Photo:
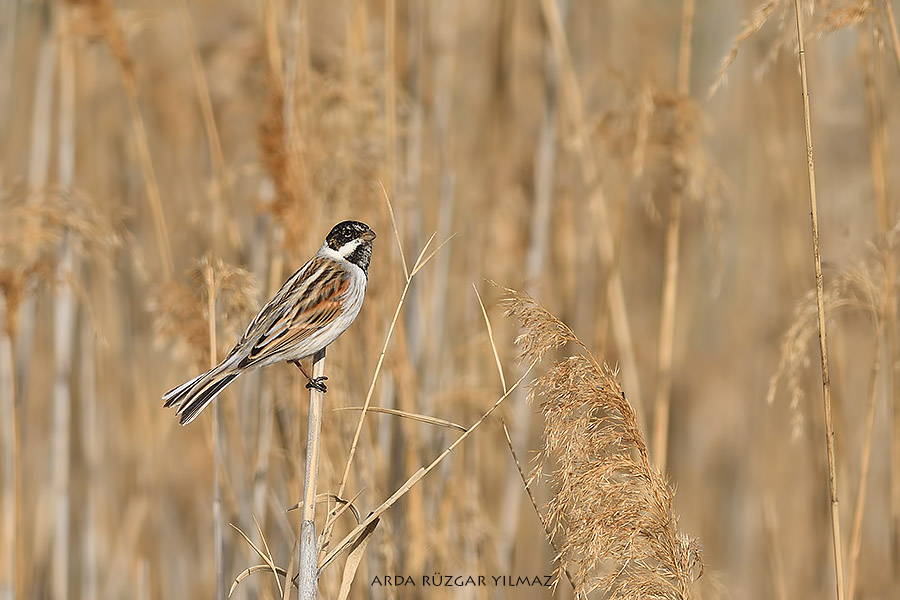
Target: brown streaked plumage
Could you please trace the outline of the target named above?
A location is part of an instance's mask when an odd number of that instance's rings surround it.
[[[188,424],[235,379],[243,372],[283,361],[296,362],[314,354],[331,343],[347,329],[359,313],[365,294],[368,267],[375,235],[367,225],[356,221],[344,221],[334,227],[315,256],[289,278],[271,300],[262,308],[225,359],[213,369],[167,392],[163,397],[166,407],[176,406],[182,426]],[[321,380],[310,380],[308,386],[326,391]]]

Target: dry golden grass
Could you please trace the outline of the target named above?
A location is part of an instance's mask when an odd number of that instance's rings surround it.
[[[835,463],[846,597],[889,599],[900,594],[900,348],[897,311],[900,56],[894,0],[801,0],[815,156],[823,310],[816,307],[794,1],[729,2],[457,1],[206,1],[12,0],[0,6],[0,598],[209,598],[243,574],[233,598],[297,597],[280,573],[297,573],[296,543],[303,489],[308,393],[296,368],[278,365],[245,376],[217,402],[218,411],[182,429],[160,402],[161,393],[208,366],[212,351],[226,352],[254,312],[317,247],[332,224],[348,217],[368,222],[378,233],[366,302],[358,321],[328,351],[319,476],[320,597],[379,598],[836,597],[818,348],[818,313],[827,316]],[[557,588],[494,585],[491,576],[542,577],[558,574]],[[486,576],[485,586],[423,587],[422,576]],[[527,293],[507,307],[486,280]],[[385,585],[385,576],[411,576],[418,585]],[[703,577],[695,545],[682,531],[703,543]]]

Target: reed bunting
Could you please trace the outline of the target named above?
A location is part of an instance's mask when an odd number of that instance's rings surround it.
[[[241,338],[223,361],[207,372],[171,390],[164,395],[165,407],[175,406],[182,425],[188,424],[232,382],[242,373],[282,361],[294,363],[308,379],[307,387],[325,392],[324,377],[311,379],[300,363],[301,359],[314,355],[334,341],[350,326],[360,311],[365,294],[373,241],[377,235],[365,224],[357,221],[344,221],[334,226],[313,258],[291,276],[248,326]]]

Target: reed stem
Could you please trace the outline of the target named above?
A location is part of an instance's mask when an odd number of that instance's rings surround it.
[[[300,544],[299,574],[299,600],[314,600],[317,596],[318,572],[317,562],[318,556],[316,540],[315,517],[317,486],[324,394],[314,387],[310,387],[306,456],[306,464],[304,482],[304,494],[299,544]],[[324,376],[325,368],[325,348],[313,355],[312,378],[316,379]]]
[[[670,414],[676,304],[678,289],[682,195],[686,159],[683,149],[677,147],[673,150],[674,182],[670,203],[665,246],[665,272],[661,307],[658,358],[658,373],[651,446],[657,467],[662,473],[666,473],[669,418]],[[680,44],[677,80],[677,92],[683,98],[688,98],[690,91],[691,42],[695,9],[695,0],[683,0]],[[678,112],[676,126],[681,138],[685,125],[683,119]]]
[[[810,107],[805,48],[802,19],[799,0],[794,0],[797,25],[800,74],[806,142],[812,241],[816,284],[816,294],[823,390],[823,402],[826,432],[825,430],[832,535],[837,599],[843,600],[844,596],[841,538],[835,461],[830,376],[829,376],[825,312],[824,287],[819,246],[819,234],[814,155],[810,119]]]

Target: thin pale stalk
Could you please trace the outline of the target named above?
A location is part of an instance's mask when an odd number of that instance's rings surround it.
[[[79,358],[80,404],[80,421],[82,448],[85,463],[86,487],[86,498],[81,515],[83,519],[83,532],[81,551],[81,598],[88,600],[96,600],[99,596],[99,568],[100,563],[98,539],[99,516],[98,509],[101,480],[101,432],[98,426],[98,413],[96,393],[96,358],[94,348],[94,332],[88,319],[82,318]]]
[[[880,329],[876,334],[876,344],[874,360],[870,375],[863,442],[863,446],[860,457],[859,480],[854,509],[854,518],[851,533],[847,595],[848,600],[853,600],[855,593],[861,547],[863,518],[864,519],[867,490],[867,484],[870,462],[875,410],[877,394],[877,384],[880,371],[881,333]]]
[[[268,514],[266,498],[269,491],[268,477],[273,436],[274,414],[274,391],[272,385],[267,384],[260,378],[255,378],[243,390],[244,396],[240,404],[250,406],[258,413],[256,446],[251,495],[251,512],[257,525],[250,534],[257,543],[265,542],[261,532],[265,529]],[[254,256],[252,263],[255,279],[260,282],[260,304],[274,295],[280,282],[282,254],[278,252],[269,253],[269,240],[267,234],[270,228],[271,219],[269,215],[257,214],[256,230],[252,247]],[[257,592],[256,582],[252,582],[248,592],[251,596]],[[267,276],[278,269],[276,283]],[[263,190],[273,190],[270,180],[263,185]]]
[[[53,9],[49,6],[39,8],[42,12],[43,30],[36,69],[27,178],[28,190],[32,200],[45,192],[49,173],[53,119],[51,117],[53,102],[57,54],[56,45],[57,41],[54,29]]]
[[[110,51],[119,64],[122,81],[125,91],[140,165],[150,206],[158,249],[165,279],[171,280],[174,268],[161,196],[151,156],[146,129],[140,109],[137,86],[132,59],[127,48],[126,36],[116,16],[114,9],[110,3],[108,11],[100,10],[102,22],[94,23],[102,30]]]
[[[38,8],[41,12],[42,30],[38,59],[36,67],[27,176],[28,202],[34,202],[46,193],[50,172],[52,132],[52,114],[57,56],[53,6],[47,5]],[[28,295],[18,307],[17,315],[16,354],[17,358],[16,391],[18,404],[23,402],[27,392],[34,338],[35,322],[35,299]],[[25,239],[38,235],[41,224],[32,218],[26,225],[30,230],[26,232]]]
[[[18,501],[19,458],[17,428],[18,420],[15,393],[15,372],[13,356],[13,341],[11,335],[13,315],[9,314],[9,307],[4,293],[0,289],[0,453],[3,477],[0,492],[2,511],[0,515],[0,536],[0,556],[4,557],[0,569],[0,600],[12,600],[19,597],[16,593],[18,558],[17,527],[19,506]]]
[[[674,175],[675,180],[670,201],[665,248],[665,270],[660,318],[658,372],[651,446],[657,467],[662,473],[666,473],[669,420],[671,397],[675,318],[678,289],[680,236],[683,186],[682,180],[685,163],[684,150],[676,146],[673,150]],[[690,93],[691,42],[695,9],[695,0],[683,0],[677,81],[677,90],[680,98],[687,98]],[[680,131],[685,126],[679,112],[677,126]]]
[[[198,51],[193,22],[185,0],[180,0],[180,6],[183,25],[188,41],[192,70],[214,170],[213,186],[211,230],[211,239],[217,255],[221,255],[220,240],[223,239],[221,206],[228,206],[227,201],[230,195],[226,164],[213,109],[208,83]],[[233,227],[234,231],[229,230],[228,234],[236,239],[237,231]]]
[[[543,114],[534,161],[534,200],[529,233],[529,243],[525,258],[525,284],[529,289],[538,286],[550,246],[551,229],[558,142],[557,136],[559,72],[558,61],[554,60],[552,43],[549,38],[545,40],[544,57],[544,99]],[[522,502],[520,481],[517,473],[508,468],[502,505],[506,507],[501,516],[498,549],[498,558],[501,572],[511,571],[516,544],[516,533],[519,524]],[[534,408],[526,399],[527,391],[522,387],[517,392],[512,404],[510,419],[514,429],[511,447],[527,448]],[[558,10],[564,15],[568,12],[569,0],[557,0]],[[523,367],[517,366],[520,372]]]
[[[429,22],[434,25],[429,37],[434,40],[437,51],[431,69],[435,72],[434,113],[439,181],[438,219],[437,224],[438,237],[445,239],[451,235],[456,207],[456,169],[451,148],[454,137],[453,103],[456,71],[455,66],[458,34],[459,8],[458,2],[445,0],[433,5],[437,18],[427,15],[422,15],[418,45],[425,47],[424,32]],[[442,342],[444,338],[447,307],[450,303],[449,297],[451,256],[448,252],[437,258],[430,297],[427,333],[424,340],[427,347],[427,360],[422,370],[425,390],[424,407],[426,412],[433,412],[433,393],[441,378],[453,379],[453,373],[447,371],[453,365],[444,359]],[[428,65],[424,65],[420,70],[429,71]]]
[[[771,494],[767,493],[764,499],[763,512],[763,520],[768,548],[767,555],[770,565],[776,600],[787,600],[788,598],[783,557],[778,541],[780,531],[774,499]]]
[[[886,242],[894,223],[894,213],[887,190],[886,169],[886,128],[884,110],[883,90],[878,78],[881,71],[881,54],[877,47],[873,48],[868,34],[877,32],[876,23],[871,19],[869,30],[860,27],[860,46],[864,70],[864,88],[866,104],[871,173],[878,234],[882,242],[879,246],[885,272],[885,286],[889,298],[893,299],[896,276],[894,254]],[[892,413],[891,456],[891,547],[895,584],[900,586],[900,498],[900,400],[895,395],[900,388],[900,341],[898,337],[898,315],[896,302],[888,301],[885,308],[887,350],[891,359],[887,383]],[[847,592],[852,593],[854,588],[850,587]]]
[[[225,591],[224,566],[224,527],[222,513],[221,479],[223,466],[222,461],[222,433],[220,408],[220,402],[215,402],[212,407],[213,411],[214,480],[213,501],[212,509],[214,534],[214,559],[216,583],[216,598],[223,598]],[[216,293],[213,268],[210,263],[205,270],[207,290],[208,331],[209,345],[210,369],[217,365]]]
[[[885,12],[891,38],[893,52],[898,70],[900,72],[900,35],[898,35],[898,30],[892,6],[891,0],[884,0]]]
[[[403,197],[415,198],[422,196],[422,161],[425,111],[424,106],[424,74],[431,70],[425,49],[425,15],[430,3],[413,2],[407,6],[404,33],[409,51],[405,71],[407,112],[404,140],[398,144],[398,153],[403,152],[405,160],[401,161],[398,155],[396,190]],[[410,413],[419,408],[425,412],[434,412],[430,384],[438,374],[427,361],[430,357],[429,338],[441,336],[441,317],[429,318],[424,285],[410,289],[410,301],[404,315],[405,334],[399,337],[405,351],[402,355],[411,368],[403,374],[407,378],[401,386],[397,401],[400,409]],[[424,571],[426,540],[425,524],[434,517],[426,515],[426,501],[423,489],[419,488],[412,492],[407,499],[401,527],[408,542],[402,549],[402,560],[413,573]],[[403,449],[401,463],[410,469],[414,468],[423,449],[420,427],[407,419],[397,425]],[[400,205],[405,211],[404,221],[408,243],[413,247],[420,246],[423,228],[423,210],[421,202],[409,201]],[[415,403],[411,390],[425,390],[420,407]],[[441,273],[432,270],[433,281],[438,285]],[[442,300],[437,294],[431,294],[436,303]]]
[[[302,0],[296,0],[289,3],[288,9],[292,14],[288,14],[287,21],[290,34],[287,42],[290,46],[284,66],[284,97],[283,110],[284,134],[286,138],[283,143],[290,153],[295,149],[297,136],[295,118],[296,82],[298,65],[300,61],[300,34],[301,14],[303,9]]]
[[[128,102],[139,160],[150,205],[164,277],[167,281],[172,278],[174,266],[161,196],[150,152],[146,129],[139,105],[137,88],[133,74],[123,69],[122,76]]]
[[[800,74],[806,142],[812,241],[816,286],[817,309],[823,389],[823,403],[825,422],[825,430],[832,537],[837,599],[843,600],[844,594],[842,552],[836,473],[830,379],[829,375],[824,297],[824,285],[819,247],[819,234],[814,157],[810,118],[810,107],[805,48],[800,4],[800,0],[794,0],[797,25]]]
[[[57,286],[54,307],[54,333],[53,440],[53,489],[55,522],[53,548],[52,588],[54,598],[63,599],[68,597],[70,517],[71,454],[70,450],[72,402],[71,389],[72,361],[75,335],[76,301],[71,285],[75,278],[76,262],[70,233],[66,231],[59,249],[60,259],[56,269]],[[75,143],[75,68],[71,38],[62,35],[59,44],[59,114],[58,181],[63,195],[70,197],[74,178]]]
[[[385,182],[385,187],[390,194],[395,193],[396,177],[396,87],[395,64],[396,24],[396,0],[386,0],[385,9],[384,62],[385,67],[384,78],[385,132],[386,139],[385,144],[387,160]]]
[[[583,180],[588,190],[587,212],[596,231],[599,257],[608,277],[607,292],[613,334],[619,354],[622,371],[623,386],[642,424],[645,418],[637,362],[621,275],[615,263],[615,250],[614,239],[610,226],[611,221],[604,192],[599,177],[598,162],[591,136],[587,134],[591,126],[586,118],[582,95],[570,54],[562,17],[558,7],[553,0],[540,0],[540,7],[560,69],[562,94],[571,132],[575,138],[574,148],[577,155]]]
[[[282,55],[278,33],[278,15],[274,0],[265,0],[263,7],[263,17],[265,33],[265,38],[266,54],[269,66],[270,75],[277,79],[277,86],[283,86],[282,61]]]
[[[16,31],[18,0],[6,0],[5,6],[6,21],[3,36],[5,41],[0,72],[3,78],[0,84],[0,115],[5,115],[1,123],[0,135],[7,139],[13,119],[11,107],[13,84]],[[5,180],[2,166],[0,166],[0,184],[3,184]]]
[[[299,541],[300,550],[299,557],[299,600],[314,600],[317,596],[318,575],[317,564],[318,557],[315,528],[315,515],[322,420],[324,394],[314,387],[310,387],[304,488],[304,496]],[[325,356],[325,348],[313,355],[312,378],[316,379],[324,376]]]

